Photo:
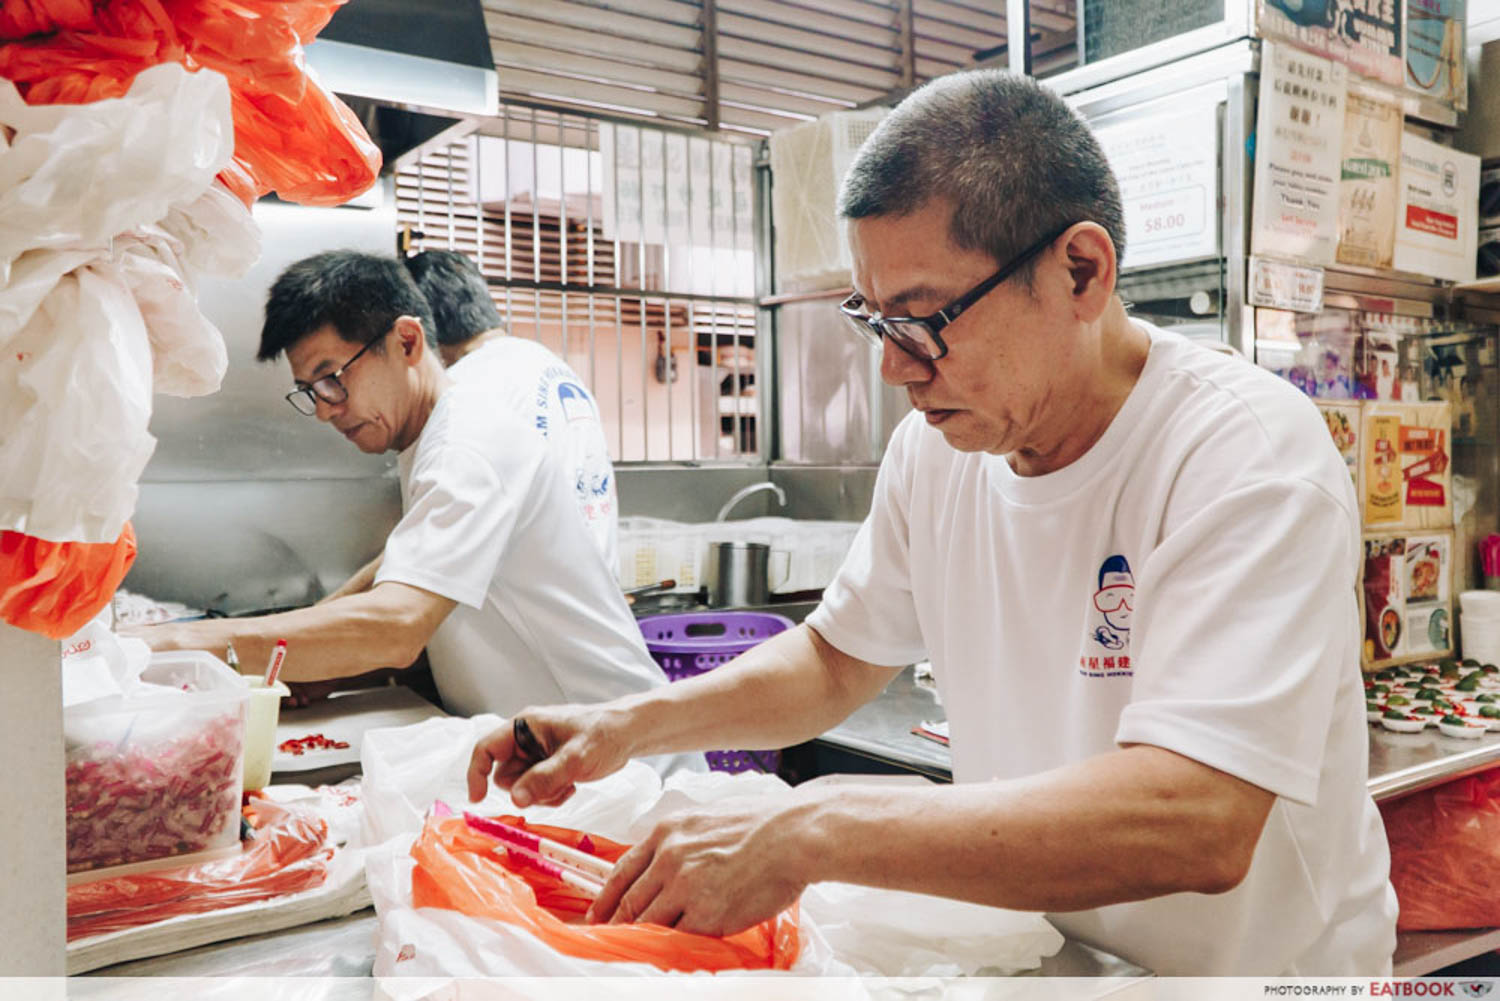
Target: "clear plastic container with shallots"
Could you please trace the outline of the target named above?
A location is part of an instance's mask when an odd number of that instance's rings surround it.
[[[201,650],[154,654],[130,695],[105,698],[70,707],[65,711],[67,867],[71,873],[233,849],[239,842],[243,747],[249,689],[246,680],[213,655]]]

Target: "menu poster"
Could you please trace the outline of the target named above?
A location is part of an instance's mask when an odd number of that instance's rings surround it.
[[[1362,582],[1364,610],[1363,659],[1367,667],[1450,654],[1453,650],[1452,615],[1453,536],[1450,532],[1396,536],[1365,536]]]
[[[1219,255],[1218,171],[1219,132],[1217,107],[1211,105],[1172,116],[1157,116],[1101,127],[1095,131],[1120,186],[1128,240],[1121,266],[1129,269]]]
[[[1352,87],[1347,96],[1343,133],[1340,179],[1339,234],[1336,257],[1340,263],[1375,268],[1390,267],[1394,248],[1396,207],[1398,198],[1397,181],[1403,121],[1400,104],[1379,94]]]
[[[1405,653],[1405,604],[1402,592],[1406,544],[1405,537],[1366,537],[1364,541],[1364,554],[1362,578],[1364,621],[1363,661],[1368,666],[1396,661]]]
[[[1257,33],[1264,38],[1278,38],[1337,61],[1363,76],[1397,87],[1402,86],[1405,76],[1403,61],[1404,0],[1257,0]]]
[[[1371,528],[1408,529],[1446,529],[1452,526],[1451,406],[1447,401],[1393,404],[1368,401],[1364,402],[1361,440],[1363,484],[1362,499],[1363,522]]]
[[[1397,227],[1393,259],[1394,268],[1456,282],[1473,281],[1476,269],[1477,221],[1480,158],[1408,133],[1403,133],[1398,191]]]
[[[1269,41],[1262,48],[1252,213],[1251,253],[1320,266],[1333,264],[1338,233],[1341,149],[1347,72],[1343,66]]]
[[[1467,77],[1465,61],[1465,0],[1407,0],[1406,85],[1408,89],[1463,110],[1467,105]]]

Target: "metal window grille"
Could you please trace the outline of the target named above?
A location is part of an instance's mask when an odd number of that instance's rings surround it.
[[[446,248],[467,254],[479,266],[511,334],[537,339],[567,361],[587,383],[599,403],[616,462],[752,460],[761,455],[756,357],[755,244],[752,149],[741,143],[546,109],[508,105],[473,136],[430,153],[397,173],[397,214],[412,250]]]

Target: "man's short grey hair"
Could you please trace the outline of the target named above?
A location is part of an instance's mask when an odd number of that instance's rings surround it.
[[[942,198],[954,206],[949,232],[956,247],[987,252],[999,266],[1039,239],[1079,221],[1094,221],[1107,231],[1120,258],[1126,248],[1123,212],[1118,185],[1101,147],[1085,122],[1057,95],[1030,78],[996,70],[977,70],[938,78],[909,95],[882,122],[859,149],[841,186],[838,209],[844,219],[906,215]],[[1017,273],[1029,286],[1034,270],[1030,262]]]

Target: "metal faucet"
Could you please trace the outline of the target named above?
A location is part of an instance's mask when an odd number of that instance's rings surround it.
[[[786,503],[785,491],[778,485],[770,481],[764,481],[749,485],[735,492],[720,509],[715,519],[716,522],[724,522],[731,510],[744,499],[758,492],[765,491],[771,491],[776,495],[779,505],[784,507]]]

